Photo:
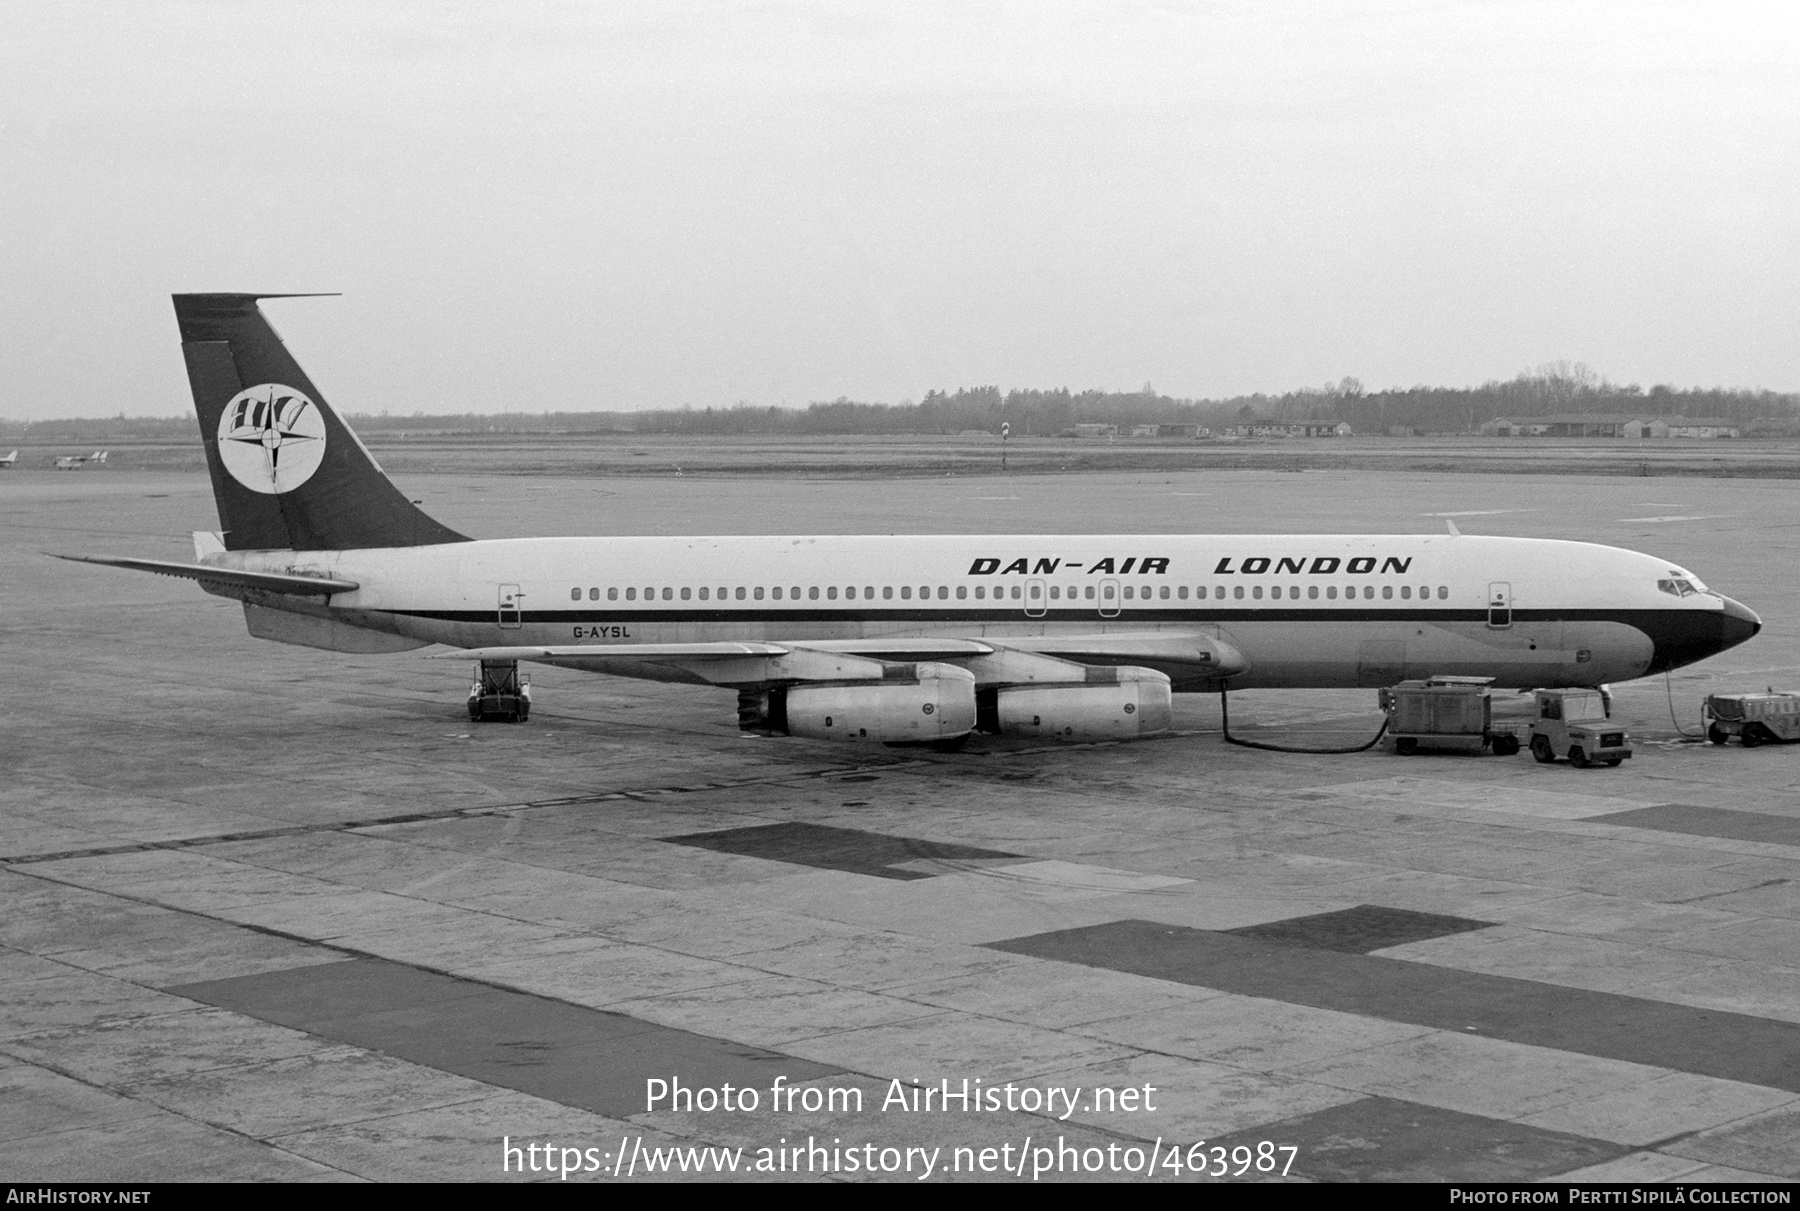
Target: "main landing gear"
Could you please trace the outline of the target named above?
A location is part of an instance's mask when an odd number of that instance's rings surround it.
[[[523,724],[529,717],[531,702],[529,676],[520,677],[517,661],[484,661],[479,662],[475,679],[468,696],[468,712],[472,722],[501,721]]]

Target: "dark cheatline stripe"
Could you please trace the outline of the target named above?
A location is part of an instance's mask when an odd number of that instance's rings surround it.
[[[1800,846],[1800,819],[1760,813],[1682,804],[1665,804],[1583,818],[1588,822],[1612,824],[1689,835]]]
[[[663,837],[661,841],[715,851],[898,880],[929,878],[931,873],[901,868],[900,864],[926,859],[948,860],[1019,859],[1020,855],[968,846],[806,823],[793,822]]]
[[[616,1118],[644,1112],[646,1079],[694,1073],[696,1083],[768,1086],[778,1074],[797,1082],[838,1074],[843,1070],[736,1043],[652,1024],[622,1014],[595,1010],[374,959],[356,960],[172,987],[170,993],[412,1062]]]
[[[1262,1142],[1297,1147],[1287,1177],[1322,1182],[1528,1182],[1619,1158],[1633,1149],[1604,1141],[1384,1097],[1371,1097],[1309,1114],[1206,1140],[1208,1173],[1216,1173],[1213,1148],[1225,1148],[1226,1180],[1276,1179],[1290,1154],[1279,1151],[1272,1157],[1273,1171],[1259,1173],[1254,1164]],[[1238,1148],[1249,1149],[1251,1168],[1239,1178],[1229,1158]]]
[[[1238,937],[1359,954],[1398,945],[1490,927],[1495,923],[1374,905],[1361,905],[1346,909],[1222,931]]]
[[[1483,1036],[1800,1092],[1800,1024],[1367,955],[1351,954],[1140,920],[1127,920],[988,943],[992,949],[1137,974],[1196,986],[1458,1032],[1473,1031]]]
[[[697,602],[689,606],[663,605],[532,610],[521,612],[524,625],[624,625],[679,622],[755,624],[765,622],[853,623],[927,623],[951,625],[1029,621],[1077,623],[1212,624],[1235,622],[1486,622],[1486,610],[1371,607],[1308,608],[1245,604],[1204,609],[1122,605],[1118,612],[1102,615],[1092,603],[1077,608],[1049,607],[1044,614],[1027,615],[1021,604],[992,607],[970,602],[945,602],[941,605],[850,606],[827,602],[798,605],[746,603],[725,609]],[[492,623],[498,618],[496,608],[473,610],[390,610],[390,614],[438,621]],[[1630,621],[1608,611],[1515,612],[1513,618],[1520,622],[1569,619],[1590,615],[1604,621]]]
[[[599,608],[523,610],[522,622],[533,625],[562,624],[628,625],[642,623],[696,622],[752,624],[766,622],[872,623],[920,622],[950,625],[1011,622],[1128,623],[1176,625],[1245,622],[1371,622],[1484,623],[1488,617],[1485,609],[1361,605],[1326,607],[1247,602],[1206,607],[1122,603],[1117,613],[1102,615],[1094,604],[1049,607],[1043,614],[1026,615],[1022,602],[998,607],[972,602],[945,601],[941,604],[852,605],[829,602],[797,604],[747,602],[724,608],[697,602],[686,605],[656,603],[637,608],[625,603]],[[1718,629],[1720,612],[1616,609],[1515,610],[1510,614],[1514,623],[1553,621],[1621,622],[1652,634],[1689,623]],[[400,616],[451,622],[495,623],[498,611],[487,608],[474,610],[396,609],[384,612]]]

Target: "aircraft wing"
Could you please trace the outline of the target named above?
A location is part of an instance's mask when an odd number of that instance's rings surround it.
[[[498,661],[523,660],[616,675],[666,678],[679,671],[680,679],[703,683],[742,685],[786,681],[882,679],[886,666],[924,661],[958,662],[1010,650],[1047,655],[1080,664],[1146,666],[1172,672],[1179,679],[1227,677],[1248,669],[1248,662],[1234,646],[1210,635],[1160,632],[1112,633],[1083,636],[1026,636],[984,640],[947,637],[901,636],[848,640],[525,646],[473,648],[435,654],[429,658]]]
[[[360,587],[357,582],[331,578],[245,571],[214,566],[137,558],[49,553],[60,559],[118,567],[195,580],[204,586],[233,590],[256,590],[296,596],[324,596],[353,591]]]
[[[507,646],[463,649],[433,654],[428,659],[475,659],[487,661],[525,660],[569,667],[600,666],[610,663],[667,660],[724,659],[787,655],[793,646],[759,642],[721,642],[600,645]]]
[[[722,641],[718,642],[488,647],[433,654],[432,659],[523,660],[627,677],[738,687],[814,681],[881,681],[893,666],[861,655],[821,651],[797,644]]]
[[[1250,662],[1232,644],[1209,634],[1178,632],[1106,632],[1089,635],[1054,635],[1007,638],[1004,646],[1081,663],[1112,665],[1135,664],[1156,667],[1178,666],[1214,676],[1227,676],[1247,670]]]

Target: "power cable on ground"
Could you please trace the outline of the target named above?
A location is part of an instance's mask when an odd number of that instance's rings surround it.
[[[1368,750],[1381,741],[1388,728],[1388,721],[1385,715],[1382,724],[1372,739],[1364,744],[1350,747],[1324,748],[1303,748],[1284,746],[1239,739],[1231,735],[1229,728],[1228,707],[1228,691],[1220,690],[1221,702],[1222,730],[1224,738],[1228,743],[1259,750],[1287,753],[1329,755],[1357,753]]]
[[[1672,684],[1670,670],[1665,670],[1665,686],[1671,722],[1678,734],[1684,737],[1693,738],[1698,738],[1705,735],[1705,729],[1691,732],[1687,731],[1680,725],[1673,705],[1672,692]]]

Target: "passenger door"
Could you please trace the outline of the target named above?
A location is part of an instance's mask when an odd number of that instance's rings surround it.
[[[501,629],[512,630],[520,629],[521,624],[521,600],[523,593],[517,584],[500,584],[498,588],[498,624]]]
[[[1511,626],[1512,597],[1509,582],[1491,582],[1488,589],[1487,626],[1496,629],[1506,628]]]

